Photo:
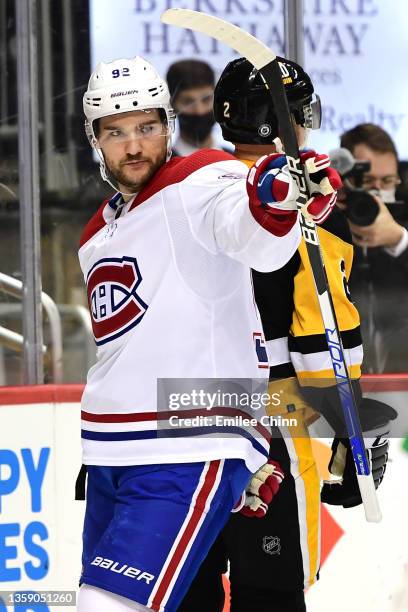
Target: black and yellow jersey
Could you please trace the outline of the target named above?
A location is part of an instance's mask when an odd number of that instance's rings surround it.
[[[279,270],[269,273],[252,272],[253,277],[255,297],[262,321],[268,352],[271,379],[284,378],[296,375],[301,383],[310,384],[314,378],[318,387],[321,381],[326,379],[328,384],[334,384],[334,376],[313,278],[305,243],[302,238],[299,248],[288,263]],[[363,353],[361,342],[359,314],[351,299],[347,283],[351,270],[353,255],[353,248],[349,226],[342,212],[335,208],[329,218],[317,229],[331,293],[340,330],[347,364],[352,378],[359,378]]]
[[[262,521],[252,521],[233,514],[226,528],[232,580],[239,580],[242,585],[264,583],[277,590],[301,590],[310,586],[316,579],[320,564],[320,480],[307,427],[319,411],[325,414],[334,406],[334,412],[341,414],[341,408],[306,246],[302,238],[299,248],[284,267],[271,273],[252,272],[255,298],[260,313],[266,341],[270,366],[270,397],[277,391],[280,397],[278,405],[269,404],[268,413],[273,416],[289,413],[295,419],[296,425],[272,427],[270,457],[279,462],[285,473],[284,486]],[[353,248],[348,224],[342,212],[335,208],[330,216],[317,230],[345,353],[345,357],[358,394],[362,353],[359,315],[350,298],[347,284],[353,260]],[[282,554],[270,556],[267,560],[259,542],[269,538],[271,533],[283,543]],[[251,559],[250,565],[242,559]],[[254,163],[245,161],[249,167]]]
[[[271,273],[252,272],[255,298],[260,314],[264,331],[270,367],[269,391],[271,396],[277,392],[281,395],[278,406],[269,406],[268,413],[275,416],[288,414],[296,419],[297,426],[280,427],[280,433],[273,432],[270,454],[284,469],[287,489],[292,492],[281,505],[273,506],[270,518],[278,523],[282,514],[289,516],[296,533],[289,546],[290,552],[287,563],[279,563],[275,569],[277,584],[286,584],[288,588],[308,588],[316,579],[320,564],[320,479],[313,453],[312,443],[308,436],[308,426],[320,413],[324,414],[334,428],[342,425],[342,411],[309,260],[303,237],[299,247],[285,267]],[[363,352],[361,342],[359,314],[351,299],[347,283],[351,270],[353,255],[353,247],[348,223],[342,212],[335,207],[328,219],[317,229],[329,284],[344,349],[345,357],[357,401],[361,396],[359,381]],[[282,527],[282,537],[286,542],[292,529]]]
[[[298,249],[286,265],[280,269],[270,273],[252,272],[255,298],[261,317],[267,347],[270,369],[270,379],[274,380],[296,376],[302,386],[310,385],[323,386],[336,385],[313,277],[305,242],[302,238]],[[322,225],[317,227],[321,250],[341,336],[347,365],[351,379],[356,380],[360,378],[363,355],[359,314],[351,298],[348,285],[353,259],[353,247],[351,233],[346,219],[341,210],[335,207],[331,214]],[[253,166],[253,161],[241,159],[249,167]]]

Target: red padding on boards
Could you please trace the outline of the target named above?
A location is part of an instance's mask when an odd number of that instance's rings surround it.
[[[0,387],[0,406],[11,405],[15,405],[47,403],[55,403],[80,402],[84,388],[84,384],[77,384],[55,385],[52,384],[48,385],[37,385],[6,387]]]
[[[58,385],[50,384],[48,385],[37,385],[5,387],[0,387],[0,406],[36,403],[65,402],[63,403],[76,402],[80,402],[85,384],[64,384]],[[365,375],[361,377],[362,387],[364,392],[396,391],[408,391],[408,373],[397,373],[395,374]]]

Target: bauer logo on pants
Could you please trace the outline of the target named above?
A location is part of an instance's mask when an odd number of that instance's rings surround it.
[[[265,536],[263,539],[263,550],[268,554],[274,555],[276,554],[280,554],[281,549],[280,538],[276,536]]]
[[[132,579],[136,579],[138,581],[143,581],[149,584],[156,577],[152,574],[134,567],[130,566],[126,564],[117,562],[110,559],[97,556],[91,563],[91,565],[95,566],[115,572],[115,574],[121,574]]]
[[[127,256],[120,258],[105,258],[98,261],[90,270],[87,280],[87,289],[89,308],[91,314],[94,337],[97,345],[102,345],[122,335],[139,323],[147,310],[147,306],[135,292],[142,279],[136,260]]]

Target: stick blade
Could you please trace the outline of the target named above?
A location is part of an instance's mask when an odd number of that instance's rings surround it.
[[[173,25],[193,30],[207,35],[220,41],[232,48],[240,54],[245,57],[259,70],[276,58],[276,55],[263,43],[250,34],[242,30],[238,27],[219,18],[198,11],[194,11],[189,9],[176,8],[164,11],[161,16],[161,21],[169,25]]]

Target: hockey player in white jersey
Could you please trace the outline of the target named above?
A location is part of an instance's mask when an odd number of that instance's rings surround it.
[[[78,610],[124,611],[149,609],[175,611],[204,557],[245,489],[251,491],[243,511],[258,516],[264,514],[283,477],[277,464],[267,464],[270,439],[267,428],[259,426],[211,429],[211,435],[202,427],[170,432],[168,410],[157,410],[157,379],[254,379],[267,377],[268,366],[261,325],[253,297],[250,268],[267,272],[283,267],[297,249],[300,238],[296,207],[297,189],[290,176],[280,169],[270,168],[266,157],[250,169],[225,152],[207,150],[170,160],[174,118],[167,87],[150,63],[138,57],[99,64],[91,77],[84,98],[87,136],[100,158],[101,175],[117,192],[102,205],[83,231],[79,256],[86,284],[98,359],[90,370],[82,401],[82,435],[84,463],[88,470],[87,504],[83,538],[83,565]],[[316,193],[308,212],[319,219],[330,213],[331,199]],[[271,188],[267,203],[260,201],[258,187],[267,173]]]

